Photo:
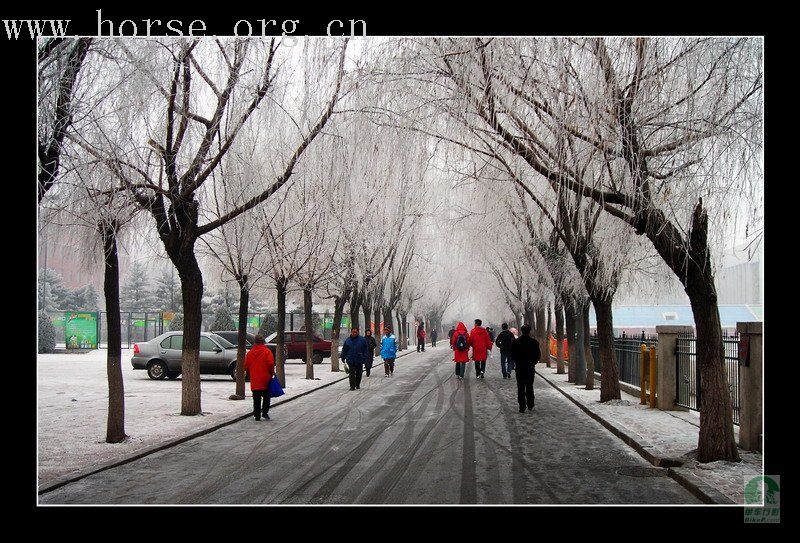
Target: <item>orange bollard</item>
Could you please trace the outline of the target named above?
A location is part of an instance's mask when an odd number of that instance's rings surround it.
[[[656,385],[657,363],[656,347],[651,345],[650,350],[650,369],[649,367],[650,375],[650,407],[655,409],[656,405]]]
[[[646,377],[647,363],[648,353],[647,348],[645,344],[641,344],[640,351],[640,404],[643,405],[647,404],[646,397]]]

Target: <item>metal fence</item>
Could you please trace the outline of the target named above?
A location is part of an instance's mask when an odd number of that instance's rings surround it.
[[[699,410],[701,399],[699,366],[696,359],[696,352],[697,340],[690,332],[678,336],[676,343],[676,376],[677,404],[692,410]],[[733,411],[733,423],[739,425],[739,414],[740,392],[738,351],[739,341],[738,334],[723,337],[724,354],[726,373]]]
[[[658,340],[657,336],[649,336],[629,337],[623,336],[614,338],[614,347],[616,363],[620,381],[635,386],[640,386],[640,351],[642,343],[646,344],[648,348],[653,345],[657,346]],[[594,360],[595,371],[601,374],[601,365],[599,343],[599,339],[596,335],[590,337],[590,341],[591,353]]]

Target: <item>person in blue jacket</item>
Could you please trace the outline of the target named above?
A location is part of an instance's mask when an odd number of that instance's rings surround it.
[[[397,348],[397,344],[395,336],[391,332],[391,328],[387,325],[384,329],[384,335],[381,342],[381,356],[384,360],[385,376],[388,377],[393,375],[395,358],[396,358]]]
[[[352,327],[350,336],[345,341],[341,353],[341,358],[346,361],[350,368],[349,376],[350,390],[360,389],[360,384],[363,370],[363,366],[369,357],[369,347],[365,338],[359,335],[359,327]]]

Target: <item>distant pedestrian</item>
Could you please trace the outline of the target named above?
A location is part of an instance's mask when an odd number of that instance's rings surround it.
[[[373,365],[374,357],[375,350],[377,346],[377,343],[374,337],[373,337],[371,329],[367,328],[365,331],[365,338],[367,342],[369,350],[369,357],[365,361],[365,365],[364,365],[366,376],[369,377]]]
[[[264,336],[258,333],[254,339],[254,343],[251,349],[246,354],[244,366],[244,370],[250,374],[250,386],[253,398],[253,414],[256,421],[260,421],[262,417],[266,420],[270,419],[268,413],[270,406],[269,383],[275,373],[275,361],[271,350],[266,346]]]
[[[359,335],[359,327],[352,327],[350,336],[345,340],[340,357],[345,360],[350,368],[349,378],[350,386],[350,391],[360,389],[360,385],[364,364],[369,357],[368,344],[365,338]]]
[[[425,342],[426,334],[423,323],[420,323],[417,329],[417,352],[425,352]]]
[[[483,328],[481,319],[475,319],[475,326],[470,332],[470,344],[472,348],[472,358],[475,362],[475,369],[477,378],[485,379],[485,367],[489,352],[492,347],[492,342],[485,328]]]
[[[493,328],[489,327],[486,328],[486,329],[490,339],[493,342],[495,342],[495,336]]]
[[[510,355],[512,344],[515,339],[514,335],[508,328],[508,323],[502,323],[502,330],[495,340],[495,345],[499,347],[500,351],[500,359],[501,371],[504,379],[511,379],[511,373],[514,369],[514,362]]]
[[[541,353],[538,341],[530,336],[531,328],[530,324],[524,324],[521,329],[521,336],[513,341],[511,349],[511,356],[514,361],[518,391],[519,412],[524,413],[527,405],[527,410],[532,410],[534,406],[534,393],[533,386],[535,374],[535,364],[541,359]]]
[[[431,332],[431,343],[432,347],[435,347],[436,345],[437,338],[438,334],[436,329],[433,329]]]
[[[390,377],[393,373],[397,350],[397,344],[395,336],[391,332],[390,326],[386,326],[384,329],[384,335],[381,342],[381,356],[384,361],[385,376]]]
[[[448,335],[448,341],[450,341],[451,340],[453,335],[455,332],[455,328],[453,327],[449,330]]]
[[[455,374],[459,380],[463,380],[465,373],[465,368],[466,364],[469,360],[469,349],[471,345],[469,335],[466,327],[462,322],[458,322],[450,341],[451,348],[453,349],[454,355],[453,359],[455,363]]]

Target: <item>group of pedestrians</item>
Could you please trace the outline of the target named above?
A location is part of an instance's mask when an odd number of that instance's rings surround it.
[[[450,345],[454,353],[455,373],[459,381],[464,379],[466,363],[471,360],[475,363],[476,378],[485,379],[486,360],[494,344],[500,349],[500,364],[503,379],[511,379],[511,371],[515,372],[517,384],[519,409],[520,413],[534,409],[534,396],[533,385],[535,373],[534,368],[541,356],[541,352],[538,341],[531,336],[531,326],[527,323],[520,328],[521,335],[517,338],[509,329],[507,323],[503,323],[501,332],[493,342],[487,329],[483,328],[481,319],[476,319],[474,327],[468,332],[463,322],[459,322],[450,332]]]
[[[365,330],[365,335],[361,337],[359,327],[353,327],[349,336],[344,342],[341,353],[340,358],[345,361],[349,368],[349,375],[350,391],[360,389],[362,375],[365,369],[369,378],[373,364],[377,343],[370,329]],[[384,329],[384,334],[381,339],[380,350],[380,355],[384,362],[385,378],[393,375],[397,349],[396,338],[392,332],[391,327],[387,325]]]

